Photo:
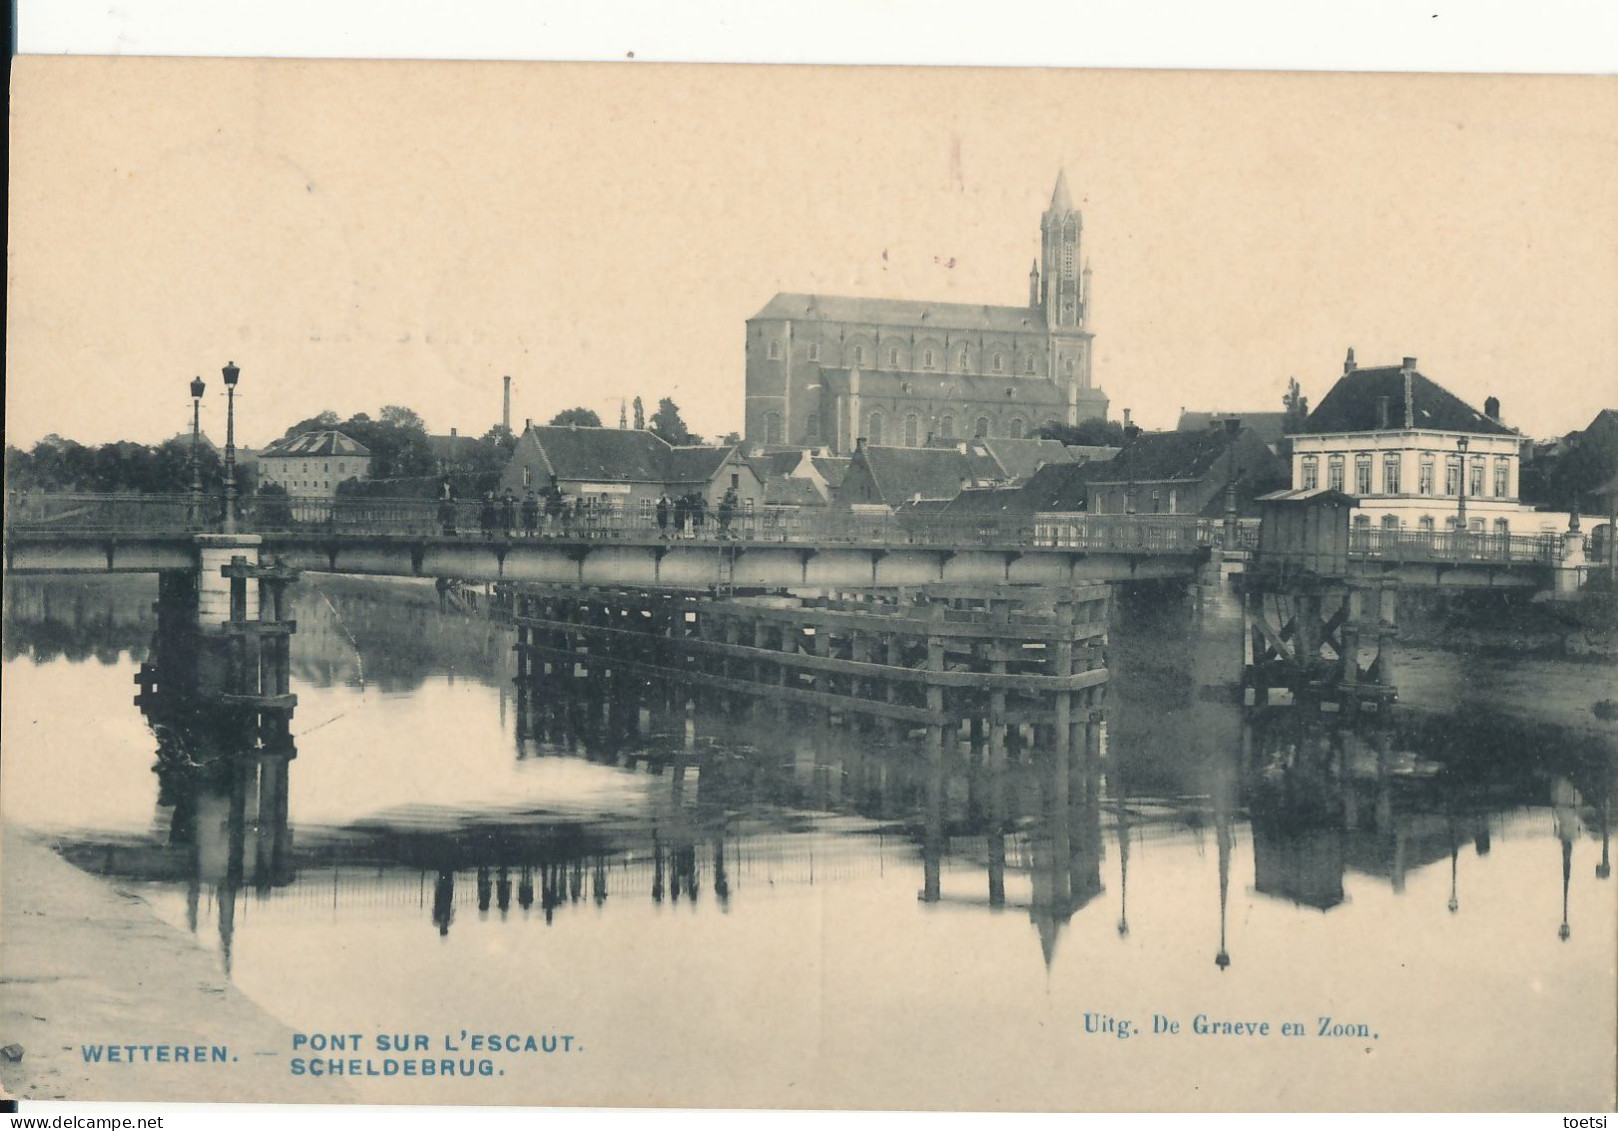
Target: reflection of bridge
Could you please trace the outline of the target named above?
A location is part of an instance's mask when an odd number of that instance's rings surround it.
[[[242,501],[239,528],[261,537],[261,550],[300,570],[362,574],[696,589],[1037,584],[1189,578],[1217,551],[1249,550],[1259,542],[1255,528],[1229,514],[1223,522],[1193,516],[1049,514],[953,515],[915,510],[868,515],[838,508],[766,507],[679,532],[659,527],[652,506],[602,504],[559,519],[539,518],[530,528],[517,513],[418,499],[317,499],[259,496]],[[147,572],[194,569],[197,563],[195,504],[188,496],[38,494],[13,497],[7,511],[7,568],[14,573]],[[1357,531],[1346,556],[1352,572],[1396,579],[1403,585],[1544,587],[1567,551],[1565,538],[1483,537]]]

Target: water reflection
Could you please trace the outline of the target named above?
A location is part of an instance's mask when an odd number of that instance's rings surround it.
[[[858,877],[914,868],[921,913],[1021,914],[1048,970],[1076,921],[1095,916],[1126,943],[1206,924],[1204,959],[1222,974],[1240,959],[1231,905],[1264,900],[1338,917],[1352,904],[1356,876],[1402,894],[1418,872],[1442,867],[1447,909],[1464,921],[1471,860],[1485,860],[1499,838],[1557,840],[1561,859],[1542,878],[1559,889],[1559,938],[1572,939],[1580,841],[1600,839],[1596,879],[1608,878],[1613,753],[1603,736],[1493,716],[1396,712],[1392,720],[1357,722],[1287,710],[1245,713],[1226,695],[1233,655],[1219,611],[1125,607],[1115,638],[1115,684],[1106,742],[1059,759],[1030,733],[1013,732],[998,756],[966,726],[936,748],[893,726],[843,721],[738,695],[630,679],[556,678],[514,685],[509,630],[431,590],[324,579],[296,593],[295,679],[309,688],[366,686],[400,696],[465,679],[492,690],[492,697],[445,702],[444,710],[495,710],[507,740],[504,752],[444,751],[438,778],[421,780],[413,808],[370,808],[364,774],[344,778],[346,817],[296,821],[293,747],[268,749],[239,716],[168,695],[142,695],[155,754],[157,834],[141,837],[77,827],[63,837],[63,852],[91,872],[183,888],[187,927],[214,933],[227,970],[241,926],[239,900],[320,900],[334,917],[368,918],[377,905],[411,907],[418,928],[445,941],[466,924],[532,921],[560,930],[579,914],[610,915],[636,901],[687,914],[724,914],[781,886],[844,883]],[[47,666],[73,646],[173,664],[148,598],[76,600],[58,583],[7,583],[7,659]],[[455,776],[480,774],[485,756],[536,768],[573,764],[617,785],[587,812],[573,809],[567,791],[513,799],[477,779],[451,803],[439,795]],[[1167,883],[1152,844],[1202,845],[1211,837],[1216,882],[1176,919],[1131,917],[1130,889]],[[352,756],[316,730],[309,739],[321,760]]]

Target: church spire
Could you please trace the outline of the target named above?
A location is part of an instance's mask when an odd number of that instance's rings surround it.
[[[1029,278],[1030,283],[1029,304],[1030,308],[1038,308],[1041,302],[1040,293],[1040,273],[1039,262],[1036,257],[1032,263]]]
[[[1058,213],[1073,210],[1072,201],[1064,168],[1059,170],[1050,205],[1050,211]]]

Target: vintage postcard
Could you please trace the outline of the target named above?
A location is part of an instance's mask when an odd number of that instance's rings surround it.
[[[8,321],[0,964],[0,1085],[21,1100],[978,1110],[1612,1110],[1618,1009],[1618,905],[1609,857],[1618,738],[1618,194],[1618,105],[1613,78],[19,57],[14,63]]]

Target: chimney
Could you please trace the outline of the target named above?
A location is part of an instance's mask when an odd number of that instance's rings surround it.
[[[1494,396],[1488,396],[1485,401],[1485,415],[1490,419],[1498,423],[1500,422],[1500,402],[1498,398]]]
[[[1357,367],[1354,349],[1351,345],[1348,349],[1343,368],[1343,372],[1345,376],[1355,371]]]
[[[532,430],[532,418],[525,418],[525,432]]]
[[[1376,430],[1387,430],[1390,425],[1390,398],[1385,395],[1376,397]]]
[[[1241,418],[1237,417],[1229,417],[1224,420],[1225,431],[1228,435],[1234,437],[1241,431]]]
[[[1123,427],[1127,434],[1127,432],[1131,426],[1131,409],[1127,407],[1123,409]]]
[[[508,375],[503,378],[503,401],[502,424],[504,431],[510,433],[511,409],[511,377]]]
[[[457,428],[451,427],[449,434],[452,439],[456,438],[458,434]]]
[[[1415,372],[1417,365],[1417,358],[1410,356],[1406,356],[1402,360],[1401,371]]]

